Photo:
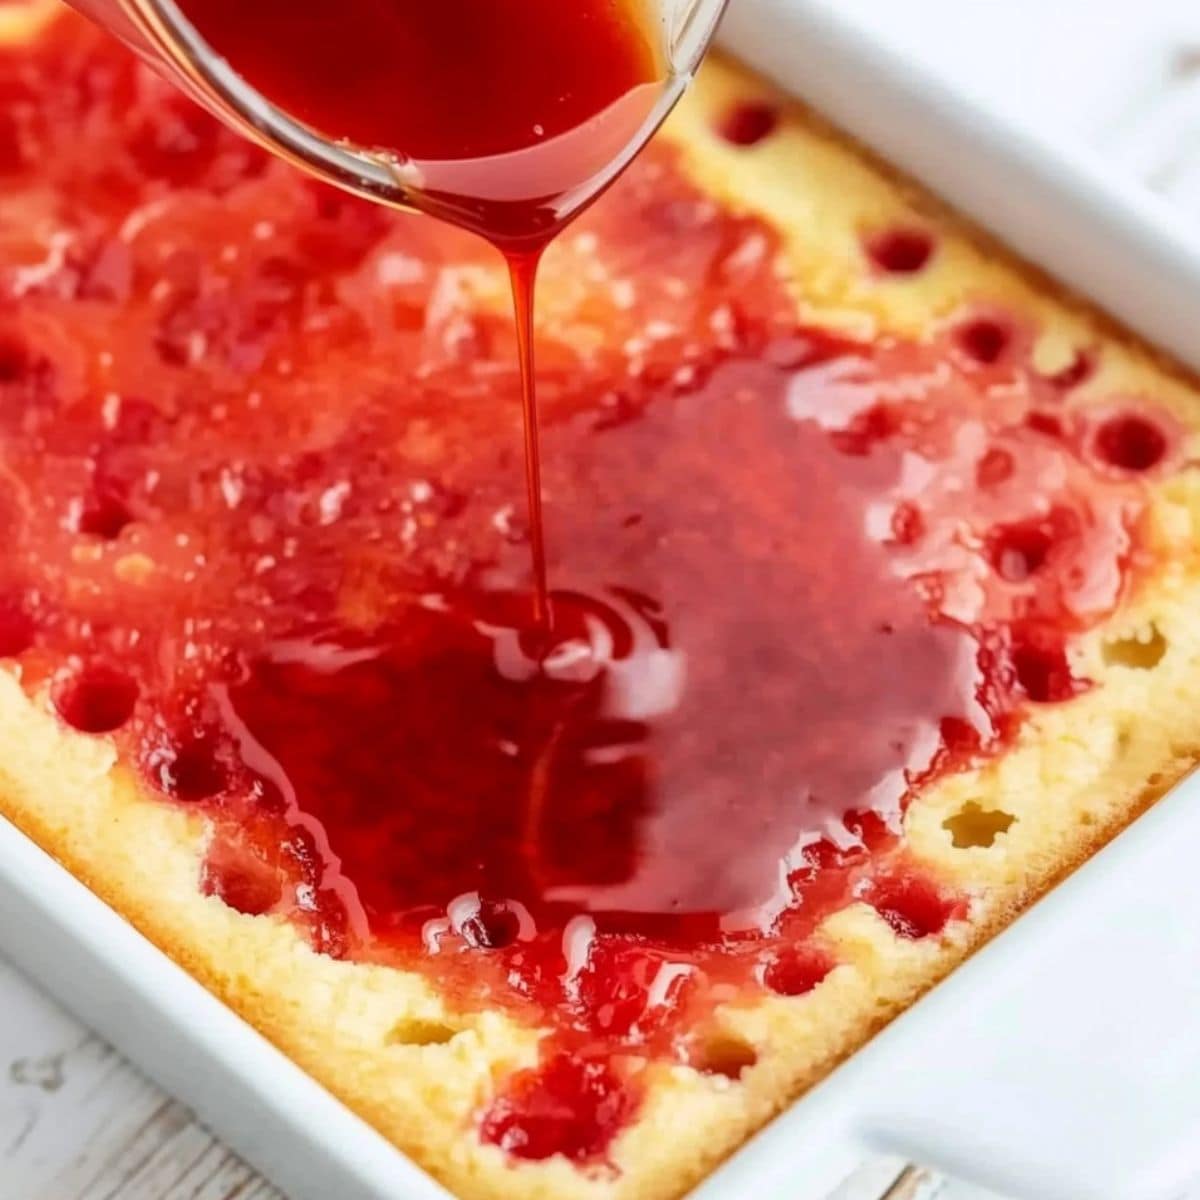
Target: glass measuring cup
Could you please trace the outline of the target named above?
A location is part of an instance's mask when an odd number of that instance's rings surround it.
[[[624,168],[674,106],[704,54],[727,0],[647,0],[647,32],[657,40],[663,76],[594,119],[543,144],[495,157],[431,162],[404,156],[404,147],[359,146],[323,135],[257,91],[199,33],[176,0],[68,0],[76,8],[117,35],[213,113],[249,137],[313,174],[359,195],[399,207],[420,210],[483,234],[502,245],[507,211],[513,212],[513,243],[525,239],[543,241],[595,197]]]

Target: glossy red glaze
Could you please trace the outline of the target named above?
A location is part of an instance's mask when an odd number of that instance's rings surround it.
[[[11,97],[23,152],[0,201],[21,219],[0,225],[0,431],[8,469],[0,483],[0,635],[32,692],[46,686],[67,723],[112,735],[153,794],[207,816],[213,837],[197,887],[241,912],[292,921],[318,952],[423,970],[457,1007],[497,1006],[548,1029],[541,1066],[506,1083],[480,1128],[515,1155],[598,1162],[639,1101],[638,1063],[658,1058],[727,1073],[749,1069],[754,1051],[711,1047],[712,1009],[728,996],[803,995],[835,965],[819,938],[822,918],[852,902],[867,903],[902,937],[933,937],[967,908],[905,856],[900,820],[914,788],[1003,748],[1029,704],[1064,701],[1087,684],[1070,669],[1071,640],[1111,612],[1146,553],[1135,538],[1146,498],[1137,455],[1099,455],[1096,430],[1073,424],[1016,339],[991,366],[962,355],[956,329],[924,340],[859,341],[796,322],[794,303],[777,274],[773,232],[694,191],[666,149],[654,149],[544,262],[543,417],[553,621],[548,635],[531,623],[516,355],[497,268],[469,236],[386,213],[317,187],[188,112],[158,80],[72,19],[63,19],[35,49],[0,53],[0,90]],[[1175,442],[1171,421],[1144,404],[1122,412]],[[84,522],[103,497],[120,506],[121,520]]]

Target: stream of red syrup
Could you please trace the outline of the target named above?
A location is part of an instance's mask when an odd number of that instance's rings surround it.
[[[1032,364],[1033,328],[1010,313],[971,307],[920,339],[850,337],[797,321],[771,228],[698,192],[664,146],[651,147],[614,190],[551,248],[542,267],[541,408],[555,630],[549,648],[528,611],[531,536],[522,514],[519,358],[491,264],[470,235],[364,204],[312,183],[236,138],[75,18],[62,18],[33,46],[0,53],[0,650],[73,728],[112,736],[154,794],[205,816],[213,831],[197,886],[245,915],[291,920],[319,953],[420,969],[463,1016],[494,1006],[547,1030],[539,1066],[502,1083],[478,1128],[516,1157],[564,1156],[599,1169],[637,1105],[646,1064],[673,1062],[735,1079],[757,1052],[720,1033],[721,1004],[811,991],[838,962],[821,920],[860,901],[903,938],[935,937],[970,906],[908,855],[900,821],[914,789],[1003,749],[1029,707],[1063,702],[1090,685],[1070,668],[1071,640],[1111,612],[1150,553],[1137,539],[1149,479],[1178,462],[1176,427],[1143,397],[1072,406],[1100,351],[1081,346],[1076,368],[1046,376]],[[915,278],[938,254],[932,233],[863,230],[862,278]],[[772,135],[773,122],[731,113],[736,145]]]

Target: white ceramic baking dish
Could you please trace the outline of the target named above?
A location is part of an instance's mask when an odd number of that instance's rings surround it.
[[[887,1152],[918,1160],[1028,1200],[1173,1200],[1200,1174],[1200,878],[1193,847],[1200,847],[1200,781],[1185,784],[751,1142],[697,1191],[697,1200],[819,1200],[870,1153]],[[734,0],[723,34],[728,46],[991,229],[1015,249],[1166,349],[1200,368],[1200,243],[1151,197],[1116,182],[1085,155],[1009,126],[900,59],[828,0]],[[447,1193],[210,995],[10,825],[0,822],[0,948],[171,1091],[190,1103],[210,1126],[296,1200],[433,1200]]]

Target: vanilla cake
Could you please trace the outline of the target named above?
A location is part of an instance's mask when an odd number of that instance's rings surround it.
[[[1196,388],[1189,379],[741,68],[713,59],[654,145],[546,257],[539,304],[545,483],[558,644],[536,651],[527,628],[529,558],[521,489],[519,384],[503,263],[466,234],[340,196],[236,139],[78,18],[44,4],[0,8],[0,512],[7,533],[0,575],[0,811],[313,1076],[460,1197],[676,1198],[1172,784],[1195,762],[1200,718],[1187,698],[1200,674]]]

